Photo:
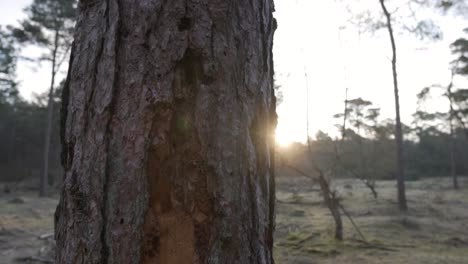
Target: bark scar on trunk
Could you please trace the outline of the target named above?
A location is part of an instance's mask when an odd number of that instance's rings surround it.
[[[205,164],[202,153],[202,149],[199,141],[195,118],[196,98],[199,86],[203,81],[201,57],[191,50],[187,49],[183,58],[176,65],[172,87],[174,98],[173,104],[159,104],[156,108],[151,135],[152,142],[149,152],[147,164],[147,171],[150,196],[148,209],[143,226],[142,263],[206,263],[211,237],[212,221],[214,217],[213,197],[208,190],[207,180],[210,175],[210,170]]]

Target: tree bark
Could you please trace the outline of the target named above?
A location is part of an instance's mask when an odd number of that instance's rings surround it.
[[[274,195],[273,132],[276,122],[273,82],[272,39],[276,24],[272,16],[273,1],[256,0],[252,1],[186,0],[163,1],[157,0],[121,0],[91,1],[81,1],[67,82],[64,89],[62,107],[62,161],[65,171],[64,185],[56,214],[57,263],[273,263]]]
[[[379,0],[382,9],[386,18],[387,22],[387,27],[389,34],[391,42],[392,54],[392,73],[394,89],[395,105],[396,116],[395,135],[397,163],[397,179],[398,201],[399,207],[401,211],[408,211],[405,188],[404,164],[403,149],[403,136],[400,115],[399,91],[398,87],[397,70],[396,63],[397,59],[396,50],[396,45],[392,26],[391,15],[388,11],[384,2],[386,0]]]

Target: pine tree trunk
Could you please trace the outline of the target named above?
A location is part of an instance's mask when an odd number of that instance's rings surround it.
[[[272,16],[273,4],[270,0],[238,1],[141,0],[137,1],[123,0],[93,1],[81,1],[69,72],[63,95],[62,116],[62,161],[65,171],[63,190],[56,214],[57,263],[273,263],[272,253],[274,220],[273,133],[276,120],[273,84],[272,39],[275,23]]]
[[[456,168],[455,151],[455,139],[453,125],[452,120],[450,120],[450,171],[453,183],[454,190],[455,189],[459,189],[458,179],[457,174]]]
[[[399,94],[396,63],[397,58],[396,51],[396,45],[392,26],[391,15],[388,11],[384,2],[386,0],[379,0],[383,11],[387,21],[387,27],[389,34],[391,43],[392,51],[392,73],[394,90],[396,119],[395,128],[396,155],[397,161],[397,178],[398,203],[401,211],[407,211],[407,204],[405,186],[404,168],[403,145],[403,139],[402,126],[400,116],[400,111]]]
[[[56,64],[59,36],[58,30],[56,29],[54,39],[54,48],[52,52],[52,65],[51,80],[48,97],[47,114],[46,125],[46,129],[44,137],[43,164],[42,170],[43,169],[40,180],[40,187],[39,196],[43,197],[47,195],[47,185],[49,181],[49,164],[50,150],[52,129],[53,115],[53,107],[54,103],[53,98],[54,89],[56,73]]]
[[[454,189],[459,189],[458,179],[457,175],[456,166],[455,153],[456,145],[455,147],[456,141],[455,143],[456,138],[455,137],[454,124],[453,120],[455,115],[454,111],[453,102],[453,97],[452,93],[453,83],[454,72],[452,72],[451,81],[448,86],[447,89],[447,96],[449,100],[449,106],[450,108],[449,113],[450,143],[450,171],[453,182],[453,185]]]
[[[46,129],[44,137],[43,161],[42,173],[40,180],[40,187],[39,196],[44,198],[47,194],[47,186],[49,179],[49,166],[50,146],[52,129],[53,109],[53,86],[51,86],[48,97],[48,101],[46,121]]]

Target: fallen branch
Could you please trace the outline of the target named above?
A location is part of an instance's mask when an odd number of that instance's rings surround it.
[[[340,202],[335,192],[330,189],[330,186],[322,171],[318,168],[315,168],[318,174],[318,179],[321,189],[324,201],[328,208],[334,219],[335,225],[335,238],[340,241],[344,240],[343,239],[343,226],[341,216],[339,212]]]
[[[368,181],[370,180],[366,179],[357,172],[354,170],[350,168],[346,168],[342,161],[341,156],[340,157],[336,144],[334,148],[335,154],[335,160],[338,165],[344,170],[349,171],[354,177],[358,179],[365,184],[365,185],[372,193],[374,198],[377,199],[378,195],[378,194],[373,183],[372,183]]]
[[[350,214],[349,213],[344,207],[343,205],[339,203],[338,205],[347,218],[349,219],[354,228],[361,238],[365,243],[368,243],[362,232],[361,233],[360,229],[354,221]]]
[[[359,248],[372,249],[378,249],[386,251],[396,252],[400,251],[399,250],[392,248],[389,247],[384,245],[374,244],[364,240],[356,239],[352,239],[356,242],[360,243]]]
[[[353,227],[359,235],[363,241],[366,241],[365,237],[359,228],[350,214],[340,202],[338,196],[337,198],[335,192],[331,191],[329,184],[324,175],[323,171],[316,167],[314,168],[317,172],[318,176],[312,176],[301,170],[289,164],[285,163],[284,162],[284,166],[291,169],[301,175],[311,180],[315,183],[319,182],[324,201],[331,213],[335,221],[336,227],[335,237],[339,240],[343,239],[341,218],[338,209],[339,208],[345,215],[350,221]]]
[[[16,258],[17,261],[24,262],[31,262],[31,261],[44,263],[48,263],[53,264],[54,262],[53,260],[39,257],[35,256],[30,256],[26,257],[22,257]]]
[[[48,233],[44,234],[37,237],[42,240],[46,240],[49,239],[49,238],[54,236],[54,233]]]
[[[300,175],[309,179],[313,181],[313,183],[317,183],[318,179],[317,177],[312,176],[301,170],[289,164],[285,163],[282,164],[282,165],[294,171]]]

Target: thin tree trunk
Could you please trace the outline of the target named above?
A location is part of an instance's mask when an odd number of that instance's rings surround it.
[[[403,138],[401,121],[400,116],[399,91],[398,87],[397,72],[396,64],[397,60],[395,39],[394,37],[391,19],[391,15],[388,11],[385,5],[384,0],[379,0],[383,11],[387,21],[387,27],[389,34],[391,42],[392,54],[392,72],[394,89],[395,103],[396,118],[395,133],[397,164],[397,179],[398,201],[399,207],[401,211],[408,211],[405,189],[404,164],[403,151]]]
[[[307,136],[306,140],[309,151],[310,158],[312,158],[312,154],[310,149],[310,145],[309,126],[309,88],[307,71],[305,65],[304,66],[304,73],[306,88],[306,138]]]
[[[454,132],[452,120],[451,118],[450,123],[450,170],[453,181],[453,185],[454,189],[459,189],[458,179],[456,170],[455,151],[455,145]]]
[[[324,201],[330,212],[333,218],[335,225],[335,239],[342,241],[343,239],[343,225],[338,205],[339,205],[339,201],[334,192],[330,188],[330,186],[322,171],[317,167],[315,165],[313,161],[313,157],[310,139],[309,134],[309,117],[308,113],[309,97],[309,90],[307,72],[304,66],[304,70],[306,82],[306,115],[307,143],[309,159],[311,159],[311,162],[317,172],[317,177],[311,177],[304,173],[299,170],[295,169],[296,171],[309,178],[313,180],[318,182],[320,186]],[[346,117],[346,111],[345,114]]]
[[[63,190],[56,214],[57,263],[265,263],[273,263],[274,194],[273,133],[276,122],[273,82],[272,39],[275,26],[272,1],[151,1],[109,0],[105,1],[81,1],[69,71],[62,102],[62,161],[65,171]]]
[[[317,179],[319,183],[323,197],[324,201],[330,212],[334,220],[335,226],[335,239],[342,241],[343,239],[343,225],[341,215],[339,210],[340,206],[339,200],[336,195],[331,189],[329,184],[325,177],[320,170],[318,173]]]
[[[342,132],[340,144],[342,145],[343,141],[344,142],[346,135],[346,126],[348,110],[348,88],[346,88],[345,95],[344,110],[343,115],[343,119]]]
[[[57,30],[54,37],[54,48],[52,52],[52,61],[51,82],[49,90],[48,99],[47,112],[46,129],[44,137],[43,164],[43,169],[40,180],[40,191],[39,196],[43,197],[47,195],[47,187],[49,179],[49,165],[50,147],[51,135],[52,131],[53,111],[53,94],[55,82],[56,70],[56,60],[58,47],[58,43],[59,35]]]
[[[361,122],[360,117],[358,117],[357,133],[358,139],[357,137],[358,144],[358,148],[359,154],[358,152],[359,158],[359,174],[363,176],[366,180],[367,178],[368,180],[367,169],[365,169],[365,159],[364,155],[363,142],[362,138],[360,134]]]
[[[453,180],[453,183],[454,189],[458,189],[459,187],[456,168],[455,151],[455,137],[454,133],[453,120],[455,113],[454,113],[452,92],[453,82],[454,73],[452,72],[451,82],[450,83],[447,88],[447,94],[449,101],[450,110],[449,111],[449,116],[450,138],[450,168],[451,176]]]

